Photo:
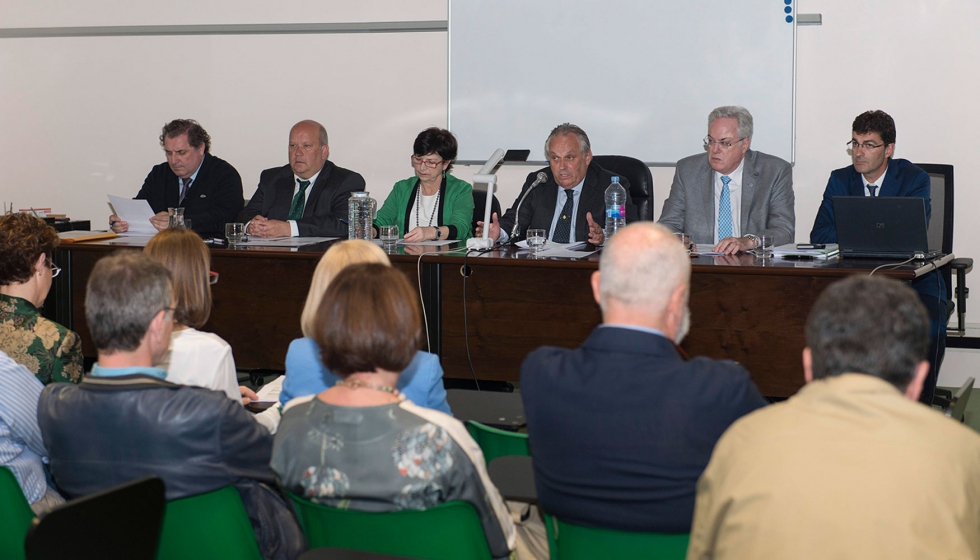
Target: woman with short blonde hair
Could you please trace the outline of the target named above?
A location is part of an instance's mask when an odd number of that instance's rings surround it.
[[[304,337],[293,341],[289,347],[286,358],[286,373],[280,396],[280,402],[284,407],[292,398],[318,394],[340,380],[322,361],[320,351],[313,339],[318,315],[324,295],[335,277],[343,270],[353,264],[373,263],[391,267],[387,255],[374,243],[363,240],[348,240],[333,244],[318,263],[301,317],[301,327]],[[421,406],[450,413],[442,378],[443,374],[438,356],[419,350],[398,379],[398,389],[409,399]]]

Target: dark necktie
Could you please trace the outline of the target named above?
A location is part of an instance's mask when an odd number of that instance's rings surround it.
[[[305,192],[311,181],[305,180],[297,179],[300,188],[293,198],[287,220],[296,220],[303,217],[305,206]]]
[[[188,178],[182,180],[183,186],[179,197],[178,206],[182,205],[190,186],[193,179]]]
[[[868,187],[870,194],[871,197],[875,197],[878,186],[869,183]]]
[[[574,201],[573,199],[574,193],[572,189],[565,189],[564,191],[567,197],[553,235],[552,240],[557,243],[569,243],[572,220],[573,205]]]

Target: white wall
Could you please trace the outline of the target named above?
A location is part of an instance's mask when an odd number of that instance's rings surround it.
[[[425,126],[446,124],[446,33],[210,39],[206,38],[0,39],[0,199],[22,205],[50,206],[98,224],[106,218],[105,192],[135,193],[151,166],[164,160],[156,140],[163,122],[182,115],[199,118],[215,139],[214,153],[231,161],[241,171],[249,197],[262,168],[284,164],[287,129],[298,118],[319,118],[331,133],[331,160],[363,173],[375,198],[384,199],[394,181],[411,174],[408,159],[415,134]],[[980,59],[980,35],[974,29],[980,17],[980,3],[937,0],[797,0],[797,13],[821,13],[824,25],[798,28],[796,162],[794,173],[797,207],[797,241],[806,240],[830,170],[850,164],[845,148],[854,116],[868,109],[883,109],[897,119],[897,156],[920,162],[951,163],[958,169],[954,252],[972,257],[980,240],[980,221],[973,217],[980,200],[971,177],[977,149],[978,113],[972,105],[980,84],[975,60]],[[265,23],[436,20],[448,17],[445,0],[326,2],[303,0],[233,2],[234,12],[220,9],[221,2],[202,4],[185,0],[161,4],[104,0],[81,3],[68,0],[6,0],[0,7],[0,27],[214,23]],[[179,79],[234,80],[240,87],[217,90],[221,95],[202,101],[181,90]],[[951,351],[940,383],[956,384],[978,364],[975,352]],[[112,98],[112,85],[139,91],[123,78],[113,77],[107,62],[127,64],[134,81],[156,79],[141,91],[149,98]],[[504,207],[514,200],[529,168],[515,165],[498,173]],[[533,54],[541,59],[542,72],[557,82],[575,67],[564,52]],[[659,216],[673,174],[670,168],[655,168],[656,195],[655,216]],[[284,93],[298,78],[318,81],[322,88],[294,95]],[[241,53],[249,55],[232,76],[222,62]],[[111,81],[100,97],[85,90],[102,77]],[[689,132],[690,153],[699,152],[703,129]],[[739,36],[704,38],[722,47]],[[974,303],[967,319],[980,322],[980,303]],[[259,71],[280,65],[289,69],[267,77]],[[457,175],[467,179],[476,168],[458,167]],[[172,49],[175,40],[188,44]]]

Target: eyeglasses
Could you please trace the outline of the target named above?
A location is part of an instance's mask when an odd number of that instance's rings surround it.
[[[52,274],[52,278],[57,277],[60,273],[62,269],[51,261],[50,257],[46,257],[46,261],[50,269]]]
[[[883,144],[875,144],[868,141],[861,143],[856,140],[852,140],[846,143],[846,145],[853,150],[860,147],[866,151],[872,151],[885,145]]]
[[[169,313],[170,313],[172,319],[174,313],[176,309],[176,307],[166,307],[160,310]],[[166,313],[165,314],[166,317]]]
[[[420,157],[412,155],[411,160],[413,165],[430,169],[432,169],[443,163],[445,160],[442,159],[437,161],[425,160]]]
[[[745,138],[743,138],[733,141],[725,139],[721,140],[716,140],[709,136],[707,136],[703,139],[704,147],[707,149],[712,146],[717,145],[725,149],[729,149],[733,146],[745,140]]]
[[[213,285],[218,283],[219,275],[219,273],[213,271],[209,271],[208,276],[209,284]]]

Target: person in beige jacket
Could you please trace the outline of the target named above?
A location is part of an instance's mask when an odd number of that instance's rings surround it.
[[[722,436],[698,485],[688,560],[740,558],[821,558],[980,558],[980,434],[917,402],[929,366],[926,359],[929,319],[913,290],[892,280],[856,276],[829,286],[815,304],[807,324],[803,366],[807,385],[788,401],[759,410],[739,420]]]

